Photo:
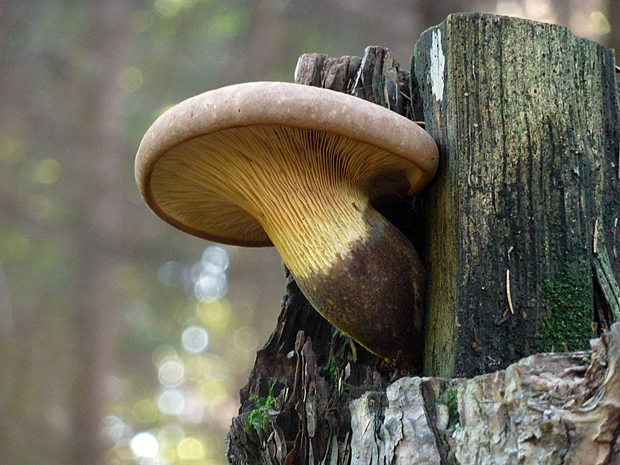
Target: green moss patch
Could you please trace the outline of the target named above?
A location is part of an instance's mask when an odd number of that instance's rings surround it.
[[[559,279],[554,281],[545,280],[542,286],[543,296],[549,301],[550,315],[544,318],[540,332],[537,336],[540,351],[546,352],[559,351],[575,351],[589,349],[589,339],[596,337],[592,327],[593,301],[591,291],[590,279],[587,267],[584,267],[582,271],[578,273],[564,272],[559,274]]]

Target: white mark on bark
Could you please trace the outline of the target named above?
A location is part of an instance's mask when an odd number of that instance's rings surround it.
[[[430,54],[430,59],[431,63],[430,68],[430,77],[432,89],[432,93],[438,102],[443,99],[444,85],[444,77],[445,57],[442,49],[441,36],[441,30],[438,29],[433,32]]]

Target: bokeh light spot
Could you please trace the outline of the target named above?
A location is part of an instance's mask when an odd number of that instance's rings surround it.
[[[158,376],[161,384],[166,387],[176,387],[182,384],[184,380],[185,368],[183,363],[180,359],[172,358],[164,361],[158,368]]]
[[[212,403],[217,402],[221,399],[226,397],[227,395],[226,387],[222,383],[215,381],[211,380],[203,383],[200,387],[200,391],[203,397],[208,400]]]
[[[145,79],[141,70],[135,67],[130,66],[123,69],[120,73],[118,79],[118,85],[125,91],[129,93],[135,92],[141,88]]]
[[[164,414],[169,415],[179,415],[183,410],[185,406],[185,398],[182,392],[176,389],[167,389],[162,392],[159,397],[158,402],[158,407],[160,411]]]
[[[114,415],[108,415],[102,419],[102,423],[101,425],[103,433],[110,443],[113,444],[121,440],[124,436],[129,430],[123,421],[118,417]]]
[[[204,250],[201,259],[202,264],[204,269],[212,273],[224,273],[228,269],[229,263],[229,255],[222,247],[216,246],[210,246]]]
[[[135,460],[135,455],[131,449],[130,443],[131,443],[130,439],[122,439],[115,443],[113,449],[113,455],[116,461],[110,462],[114,464],[123,463],[133,463]]]
[[[220,300],[208,303],[204,302],[199,303],[196,310],[197,316],[204,325],[209,328],[210,333],[221,333],[227,330],[230,324],[232,317],[232,310],[229,304],[224,300]]]
[[[156,0],[154,5],[155,9],[162,17],[167,18],[172,18],[176,16],[180,11],[182,6],[181,1],[177,0]]]
[[[212,26],[209,31],[210,37],[215,40],[234,37],[247,29],[251,21],[251,17],[245,13],[242,9],[231,9],[227,11],[221,11],[216,14],[212,22]]]
[[[150,423],[156,421],[158,417],[158,409],[156,404],[150,399],[141,399],[136,402],[132,410],[132,414],[137,421],[143,423]]]
[[[524,3],[525,10],[528,18],[541,21],[554,21],[554,11],[553,6],[550,0],[525,0]]]
[[[134,436],[131,441],[130,444],[131,449],[136,456],[141,457],[154,457],[158,455],[159,449],[159,445],[158,441],[156,437],[150,433],[146,432],[142,432]]]
[[[226,271],[229,265],[229,255],[222,247],[216,246],[210,246],[205,249],[200,260],[194,264],[185,273],[187,286],[193,286],[187,290],[193,293],[196,298],[202,302],[213,302],[223,297],[227,291],[227,280]]]
[[[230,419],[234,417],[238,414],[238,405],[237,401],[229,396],[225,396],[217,399],[217,401],[212,403],[209,408],[210,418],[220,424],[223,429],[228,429],[230,423]]]
[[[185,350],[193,354],[199,354],[203,352],[207,349],[209,342],[209,336],[207,330],[200,326],[193,325],[187,327],[182,334],[182,344]]]
[[[205,451],[202,442],[197,439],[192,437],[188,437],[183,440],[178,444],[177,449],[177,453],[180,459],[185,460],[199,460],[205,458]]]
[[[62,167],[59,161],[55,159],[46,159],[37,164],[35,173],[35,177],[37,181],[43,184],[48,185],[54,184],[56,182],[60,179],[62,172]]]
[[[227,291],[227,282],[226,275],[222,273],[212,274],[207,272],[205,273],[201,273],[195,283],[194,292],[196,298],[202,302],[213,302],[219,299],[225,295]]]

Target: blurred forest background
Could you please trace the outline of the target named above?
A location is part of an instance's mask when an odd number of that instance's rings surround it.
[[[266,342],[276,320],[285,286],[279,258],[274,249],[243,249],[217,246],[183,234],[152,215],[140,199],[133,175],[133,157],[144,131],[164,109],[188,97],[224,85],[253,80],[291,80],[299,54],[319,51],[333,56],[360,55],[368,44],[387,46],[407,70],[415,41],[423,30],[442,21],[452,11],[477,11],[512,15],[569,25],[573,32],[611,47],[620,47],[620,0],[254,0],[1,0],[0,15],[0,465],[226,464],[224,436],[238,407],[238,390],[245,382],[256,351]]]

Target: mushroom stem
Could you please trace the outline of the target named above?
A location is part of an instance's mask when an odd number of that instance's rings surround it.
[[[424,272],[417,253],[408,240],[401,232],[368,204],[364,210],[349,211],[348,221],[355,217],[357,224],[351,222],[347,225],[365,232],[349,243],[333,242],[329,248],[322,251],[316,249],[312,252],[315,257],[323,257],[327,266],[317,271],[309,271],[306,265],[306,252],[288,246],[289,242],[275,235],[270,235],[301,290],[316,310],[336,327],[347,334],[374,354],[387,359],[400,357],[415,366],[420,367],[422,356],[424,311],[423,300]],[[311,239],[305,234],[301,242]],[[321,234],[318,227],[313,234]]]
[[[274,183],[269,189],[274,199],[279,198],[288,205],[286,209],[270,209],[262,205],[251,205],[246,208],[256,211],[262,225],[295,279],[300,289],[315,309],[332,324],[376,355],[390,359],[397,358],[399,350],[402,358],[413,364],[420,364],[423,341],[423,269],[417,253],[407,238],[371,206],[367,194],[361,189],[345,184],[315,186],[310,196],[307,189],[295,184],[305,177],[293,176]],[[267,197],[263,191],[262,204]]]

